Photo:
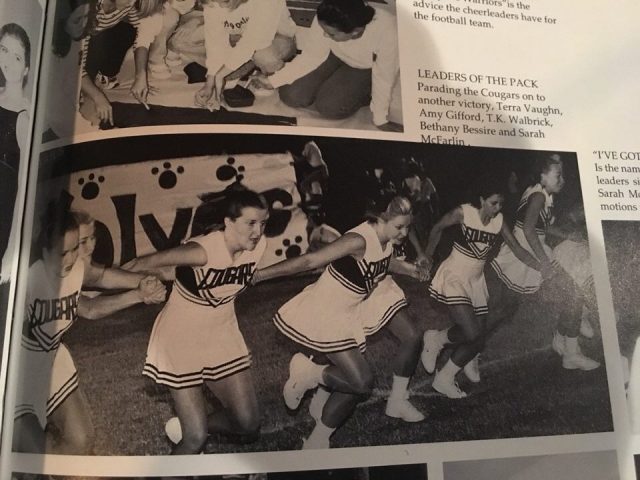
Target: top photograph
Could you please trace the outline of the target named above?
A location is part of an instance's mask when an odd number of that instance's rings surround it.
[[[395,0],[176,0],[58,0],[56,4],[52,40],[44,55],[46,86],[43,142],[114,128],[186,124],[249,124],[322,127],[403,132]]]

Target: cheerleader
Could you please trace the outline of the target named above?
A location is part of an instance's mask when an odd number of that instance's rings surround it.
[[[69,351],[61,340],[77,318],[98,319],[137,303],[158,303],[164,300],[165,287],[152,277],[122,272],[117,285],[105,280],[105,270],[79,260],[79,234],[76,219],[71,213],[50,205],[41,234],[41,258],[30,267],[27,291],[27,307],[23,326],[20,364],[21,378],[16,401],[14,451],[35,453],[92,454],[94,432],[86,399],[79,386],[77,371]],[[115,286],[132,290],[117,295],[89,298],[79,294],[84,286],[107,288]],[[53,424],[58,435],[49,428]]]
[[[268,215],[268,208],[265,199],[254,191],[230,191],[225,200],[224,227],[190,239],[180,246],[139,258],[125,267],[135,271],[152,271],[161,267],[176,266],[174,287],[167,303],[156,319],[150,338],[143,373],[159,384],[169,386],[178,419],[170,419],[165,428],[168,436],[175,444],[172,454],[193,454],[202,452],[208,433],[239,434],[251,439],[258,432],[260,425],[258,402],[250,371],[251,357],[237,323],[234,300],[249,284],[266,247],[266,241],[263,235]],[[222,409],[208,416],[203,386],[209,389],[223,405]]]
[[[515,310],[522,294],[533,294],[545,285],[543,298],[550,304],[553,314],[558,317],[558,326],[553,338],[552,347],[562,358],[563,368],[570,369],[591,370],[598,367],[599,363],[582,354],[578,341],[581,319],[582,302],[579,289],[571,277],[556,263],[551,249],[546,242],[546,235],[550,234],[562,238],[568,238],[567,234],[555,226],[554,205],[554,197],[564,188],[563,165],[560,155],[554,154],[541,160],[538,165],[538,182],[526,189],[522,196],[517,210],[514,237],[539,261],[540,267],[534,268],[518,259],[509,245],[503,245],[497,257],[490,263],[501,282],[493,282],[498,285],[496,296],[504,301],[505,310]],[[492,322],[496,322],[505,317],[504,313]]]
[[[417,266],[392,258],[393,246],[406,238],[411,220],[411,204],[405,197],[394,197],[384,210],[369,215],[367,220],[320,250],[287,260],[259,271],[256,276],[256,282],[328,266],[317,281],[309,286],[279,309],[274,319],[275,325],[283,334],[304,347],[327,355],[330,365],[319,365],[301,353],[294,354],[289,366],[290,375],[283,392],[285,403],[291,409],[297,408],[305,392],[321,385],[325,390],[319,390],[320,402],[315,397],[310,408],[317,424],[310,436],[304,442],[303,448],[329,448],[331,434],[349,418],[357,404],[371,394],[374,381],[373,373],[364,355],[367,337],[376,333],[389,324],[389,329],[401,344],[393,364],[394,373],[392,391],[386,406],[386,415],[410,422],[418,422],[426,418],[408,400],[408,384],[417,364],[422,345],[421,336],[404,308],[407,302],[401,289],[386,275],[389,271],[408,275],[420,280],[425,280],[425,271]]]
[[[495,178],[487,176],[477,182],[477,192],[471,203],[461,205],[445,215],[431,230],[426,250],[427,262],[431,266],[433,255],[445,228],[458,226],[451,253],[438,268],[428,290],[432,298],[445,305],[454,326],[445,331],[429,330],[424,334],[424,349],[421,356],[423,364],[428,373],[434,373],[438,356],[445,345],[453,345],[453,353],[443,368],[436,373],[431,387],[450,398],[464,398],[467,394],[459,388],[455,380],[456,374],[463,368],[472,381],[479,382],[477,363],[472,362],[483,349],[485,340],[488,293],[483,271],[487,257],[500,236],[519,259],[532,268],[538,268],[538,262],[525,250],[521,247],[510,231],[501,214],[504,198],[501,187]]]

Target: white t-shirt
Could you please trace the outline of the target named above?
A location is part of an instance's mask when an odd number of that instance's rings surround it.
[[[206,62],[208,74],[214,75],[223,65],[234,71],[252,58],[253,54],[257,51],[269,47],[273,41],[276,33],[291,37],[295,35],[296,27],[287,8],[285,0],[248,0],[232,10],[220,6],[216,3],[207,4],[203,7],[205,38]],[[237,36],[241,37],[232,46],[230,36]]]
[[[396,16],[385,10],[376,7],[376,13],[361,37],[343,42],[337,42],[326,36],[316,17],[310,28],[308,46],[282,69],[269,77],[271,83],[275,88],[289,84],[313,71],[326,60],[330,52],[351,67],[359,69],[372,69],[372,99],[370,105],[375,125],[380,125],[387,122],[392,90],[399,69]]]

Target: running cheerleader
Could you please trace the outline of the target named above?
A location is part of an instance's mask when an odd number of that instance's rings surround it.
[[[268,209],[265,199],[254,191],[233,191],[227,194],[223,229],[192,238],[180,246],[139,258],[126,267],[138,271],[150,271],[167,266],[176,266],[176,280],[167,304],[157,317],[151,334],[143,373],[158,383],[169,387],[178,419],[170,419],[166,426],[167,435],[175,444],[172,454],[194,454],[203,451],[208,433],[238,434],[252,437],[258,432],[260,425],[258,402],[250,372],[251,358],[242,334],[239,330],[235,313],[235,298],[249,285],[267,245],[263,234],[268,215]],[[220,401],[224,408],[208,416],[203,386],[207,387]]]
[[[298,407],[306,391],[322,385],[326,390],[320,388],[309,409],[317,422],[314,430],[304,443],[303,448],[329,448],[330,435],[349,418],[357,404],[371,394],[374,380],[372,371],[364,356],[367,337],[376,333],[389,323],[389,329],[401,344],[393,366],[394,373],[392,391],[386,405],[386,415],[410,422],[418,422],[426,418],[408,400],[408,384],[417,364],[422,345],[421,336],[404,308],[407,302],[401,289],[387,275],[388,271],[404,274],[420,280],[426,279],[425,271],[417,266],[392,258],[393,246],[406,238],[411,220],[411,204],[405,197],[394,197],[384,210],[368,216],[368,220],[320,250],[287,260],[259,271],[256,275],[256,282],[328,266],[318,280],[281,307],[274,319],[277,328],[286,336],[303,346],[327,355],[331,365],[320,365],[298,352],[290,361],[290,375],[283,392],[286,405],[292,410]]]
[[[471,381],[478,382],[480,378],[475,360],[484,347],[486,325],[488,293],[483,271],[488,254],[501,236],[520,261],[532,268],[538,268],[538,262],[525,250],[521,247],[510,231],[501,214],[504,198],[501,187],[495,178],[487,176],[479,180],[477,192],[471,203],[461,205],[448,213],[435,225],[430,234],[426,250],[427,262],[431,266],[434,252],[440,240],[443,230],[454,225],[459,225],[451,253],[439,267],[429,287],[430,296],[446,306],[451,319],[455,325],[447,330],[428,330],[424,336],[423,365],[429,374],[435,371],[438,356],[445,345],[452,345],[454,350],[444,367],[436,373],[432,385],[434,389],[450,398],[464,398],[467,394],[458,387],[454,377],[462,367]]]
[[[554,225],[555,219],[553,211],[554,197],[564,188],[563,165],[560,155],[554,154],[540,161],[538,183],[526,189],[522,196],[517,210],[514,237],[533,255],[539,260],[540,268],[534,268],[518,259],[509,245],[503,245],[498,255],[491,264],[495,273],[501,281],[493,282],[498,285],[496,295],[502,302],[504,309],[514,311],[520,300],[520,294],[531,294],[537,292],[544,283],[544,299],[549,302],[553,312],[558,320],[558,326],[551,346],[562,358],[563,368],[570,369],[591,370],[598,367],[599,363],[583,355],[578,342],[581,320],[582,303],[579,288],[572,279],[554,260],[552,250],[545,242],[547,234],[567,239],[567,235]],[[504,313],[490,323],[495,323],[505,317]]]
[[[164,286],[154,278],[122,271],[116,277],[104,274],[111,269],[98,268],[79,259],[79,240],[78,225],[73,214],[67,211],[58,211],[51,205],[41,232],[42,245],[41,258],[30,267],[26,314],[23,329],[20,367],[22,372],[16,403],[14,451],[36,453],[91,454],[93,445],[93,429],[86,400],[79,386],[76,368],[69,351],[61,341],[78,317],[97,319],[138,303],[159,303],[164,300],[165,292]],[[127,288],[132,290],[120,294],[90,298],[81,295],[81,289],[86,285],[104,288]],[[57,434],[47,427],[54,424]]]

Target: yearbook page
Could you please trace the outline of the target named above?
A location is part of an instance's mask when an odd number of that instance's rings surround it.
[[[3,403],[13,310],[22,222],[32,135],[40,56],[42,25],[44,21],[44,4],[37,0],[20,1],[4,0],[0,4],[0,211],[0,406]]]
[[[2,475],[18,479],[197,478],[281,479],[637,479],[634,459],[640,454],[640,390],[636,280],[640,146],[638,142],[638,4],[532,0],[51,0],[47,5],[38,106],[17,287],[3,428]]]

